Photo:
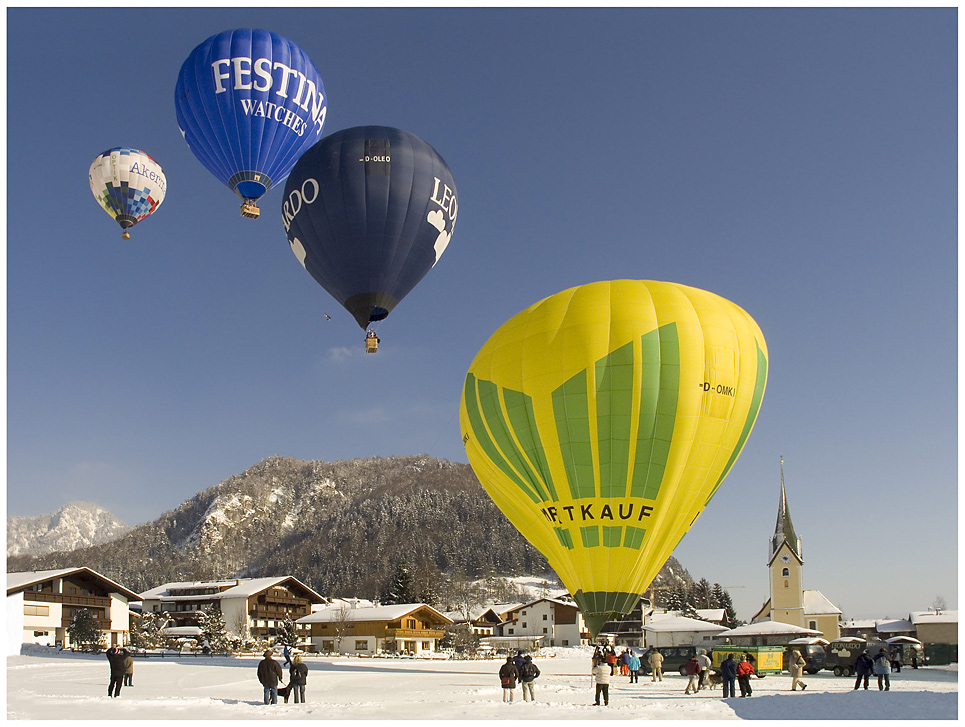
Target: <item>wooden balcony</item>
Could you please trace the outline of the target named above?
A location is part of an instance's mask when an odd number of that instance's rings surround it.
[[[39,592],[27,592],[24,598],[25,602],[44,602],[59,603],[66,606],[79,607],[104,608],[109,612],[112,600],[108,597],[98,597],[57,593]]]

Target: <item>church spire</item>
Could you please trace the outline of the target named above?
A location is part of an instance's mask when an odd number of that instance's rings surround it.
[[[800,541],[796,535],[791,520],[785,490],[783,467],[783,457],[781,457],[781,485],[780,496],[775,533],[771,540],[771,548],[770,559],[772,560],[783,543],[787,542],[788,546],[798,559],[803,562],[801,555]]]

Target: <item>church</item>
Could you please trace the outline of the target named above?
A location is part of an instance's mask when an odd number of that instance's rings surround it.
[[[775,531],[770,541],[768,565],[769,571],[770,597],[753,617],[750,622],[773,621],[820,631],[824,639],[831,640],[839,637],[841,611],[828,600],[819,590],[803,589],[803,558],[800,538],[796,535],[790,516],[785,488],[782,458],[780,496]]]

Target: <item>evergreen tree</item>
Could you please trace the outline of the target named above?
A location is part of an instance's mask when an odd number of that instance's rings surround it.
[[[390,581],[383,590],[380,600],[382,604],[387,605],[411,603],[417,602],[416,594],[413,587],[413,580],[410,572],[407,566],[403,563],[399,563],[396,568],[395,573]]]
[[[695,609],[706,609],[713,608],[712,593],[712,586],[706,578],[702,578],[693,585],[688,596]]]
[[[223,615],[220,609],[210,605],[200,607],[197,617],[197,623],[201,630],[200,638],[208,643],[214,652],[228,652],[231,641]]]
[[[744,623],[738,619],[730,596],[727,591],[723,591],[722,606],[725,611],[725,620],[724,624],[730,628],[734,628]]]
[[[104,634],[100,630],[94,614],[88,608],[83,608],[76,613],[66,631],[72,644],[80,647],[85,651],[98,651],[105,646]]]
[[[297,646],[299,638],[296,622],[290,616],[286,616],[282,623],[281,631],[279,635],[282,643],[291,649]]]
[[[161,635],[161,631],[171,619],[167,612],[157,613],[144,611],[135,630],[131,632],[132,644],[138,648],[147,649],[155,649],[162,648],[165,644],[166,639]]]

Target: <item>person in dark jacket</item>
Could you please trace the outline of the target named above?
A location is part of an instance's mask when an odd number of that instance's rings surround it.
[[[523,650],[519,649],[517,652],[515,657],[513,657],[513,663],[516,668],[518,673],[520,673],[524,662]]]
[[[856,675],[854,690],[858,690],[863,678],[864,688],[866,691],[868,688],[870,676],[873,670],[873,661],[866,649],[858,657],[854,665],[854,671]]]
[[[278,690],[279,683],[283,676],[283,671],[281,665],[272,659],[272,651],[269,649],[264,652],[264,659],[258,664],[257,674],[258,678],[264,689],[264,704],[277,704]]]
[[[721,663],[721,672],[723,688],[723,698],[735,697],[735,684],[737,676],[737,663],[734,661],[733,654],[728,654],[727,658]]]
[[[117,646],[111,646],[106,653],[110,668],[110,680],[108,690],[108,697],[119,697],[125,673],[124,654]]]
[[[538,667],[532,660],[531,655],[525,655],[522,668],[519,671],[519,675],[522,691],[524,701],[535,701],[534,686],[534,681],[540,675],[540,671]]]
[[[294,703],[305,703],[305,690],[307,682],[308,668],[300,655],[294,655],[289,671],[290,675],[289,684],[291,688],[291,692],[294,698]]]
[[[501,667],[498,673],[501,683],[504,702],[512,702],[517,679],[519,674],[512,657],[507,657],[506,661]]]

